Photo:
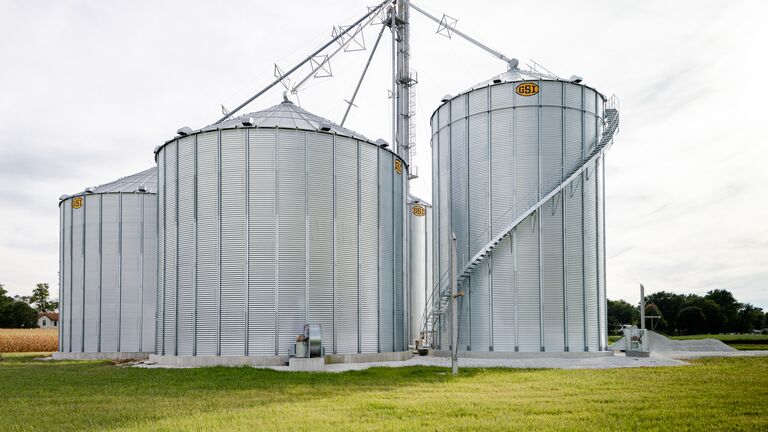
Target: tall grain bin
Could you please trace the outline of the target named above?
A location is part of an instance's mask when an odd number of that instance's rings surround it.
[[[617,127],[618,111],[606,108],[606,98],[594,89],[574,81],[547,79],[526,80],[514,69],[455,97],[448,97],[432,116],[434,264],[435,280],[448,280],[451,232],[456,233],[459,274],[465,294],[459,302],[459,350],[508,352],[521,351],[602,351],[607,347],[606,324],[603,169],[602,151]],[[434,320],[435,344],[445,350],[450,346],[449,310]]]
[[[409,200],[410,236],[409,234],[410,262],[408,307],[409,313],[409,344],[414,344],[415,340],[420,339],[426,304],[432,285],[432,206],[418,198],[412,196]]]
[[[406,343],[403,261],[407,167],[399,156],[360,135],[306,111],[287,101],[262,111],[244,115],[195,131],[180,129],[180,135],[155,149],[159,170],[159,280],[157,344],[157,361],[174,362],[190,356],[248,357],[239,359],[209,359],[211,363],[235,361],[250,363],[283,361],[306,323],[322,324],[322,342],[327,354],[350,354],[404,351]],[[208,360],[187,358],[189,365]]]
[[[63,196],[59,202],[60,222],[60,291],[59,352],[53,355],[58,358],[141,357],[155,350],[155,321],[157,222],[157,168],[152,168],[70,196]]]

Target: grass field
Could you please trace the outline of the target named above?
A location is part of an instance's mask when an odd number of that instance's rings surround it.
[[[4,329],[0,328],[0,353],[54,351],[58,349],[58,329]]]
[[[163,430],[304,430],[308,431],[365,430],[669,430],[768,430],[768,357],[703,359],[683,367],[595,370],[537,370],[465,369],[454,379],[442,368],[416,367],[392,369],[380,368],[337,374],[288,373],[246,368],[148,369],[117,367],[108,362],[69,362],[35,361],[31,355],[5,355],[0,363],[0,430],[94,430],[146,431]]]

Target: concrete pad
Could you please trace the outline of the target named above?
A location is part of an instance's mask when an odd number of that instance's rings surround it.
[[[260,367],[277,366],[282,366],[288,363],[288,356],[181,356],[159,355],[153,354],[149,356],[149,361],[161,366],[184,367],[204,367],[227,366],[231,367],[242,366]]]
[[[588,352],[582,351],[558,352],[501,352],[495,351],[491,352],[471,351],[458,351],[458,358],[475,359],[534,359],[543,358],[547,359],[558,358],[568,359],[585,358],[610,357],[614,355],[613,351],[592,351]],[[429,355],[437,357],[451,357],[451,352],[447,350],[430,350]]]
[[[52,356],[54,360],[117,360],[140,359],[146,359],[150,357],[151,353],[147,352],[86,352],[82,353],[72,352],[54,352]]]
[[[315,372],[319,371],[323,371],[325,366],[325,359],[322,357],[316,357],[314,358],[290,358],[289,361],[289,366],[288,366],[291,371],[311,371]]]

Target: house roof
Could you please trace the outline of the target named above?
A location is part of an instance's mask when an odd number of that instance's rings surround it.
[[[53,321],[58,321],[59,319],[59,313],[53,312],[46,312],[42,313],[39,313],[38,315],[38,319],[44,316],[45,316],[52,320]]]

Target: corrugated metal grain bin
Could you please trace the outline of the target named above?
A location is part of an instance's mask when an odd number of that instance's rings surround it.
[[[159,283],[157,341],[157,356],[285,356],[306,323],[322,324],[322,341],[327,353],[347,354],[404,351],[406,344],[403,266],[407,168],[400,157],[360,135],[306,111],[286,100],[279,105],[178,136],[156,149],[159,172]]]
[[[63,196],[59,202],[60,222],[60,290],[59,353],[149,353],[154,351],[155,339],[155,312],[157,247],[157,168],[150,169],[70,196]]]
[[[409,344],[414,345],[416,340],[422,338],[421,332],[425,315],[425,309],[432,284],[432,206],[420,199],[411,196],[409,200],[410,215],[410,236],[409,240],[410,254],[409,273],[410,288],[408,308],[409,312]]]
[[[462,284],[466,294],[460,301],[459,349],[470,351],[598,351],[606,349],[605,276],[603,233],[603,161],[600,155],[593,159],[604,125],[605,97],[594,89],[575,82],[543,79],[527,80],[511,71],[448,100],[432,115],[434,267],[435,276],[448,272],[451,231],[457,235],[458,270],[474,265]],[[437,326],[437,343],[443,350],[450,346],[448,320],[443,317]],[[586,167],[568,182],[587,160]],[[501,239],[496,237],[505,231],[510,233]],[[550,192],[558,192],[542,202]]]

